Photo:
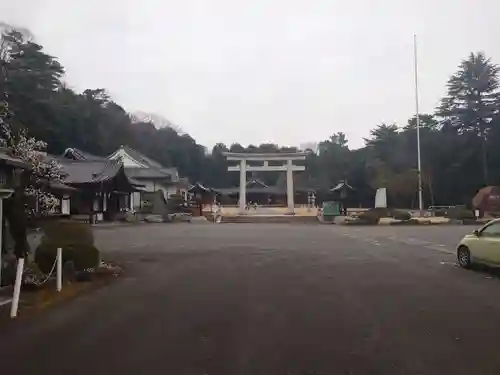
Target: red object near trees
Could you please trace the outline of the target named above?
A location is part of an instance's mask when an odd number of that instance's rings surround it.
[[[489,186],[481,189],[477,193],[472,200],[473,207],[484,212],[500,212],[500,186]]]

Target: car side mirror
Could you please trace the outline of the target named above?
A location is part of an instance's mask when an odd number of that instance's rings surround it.
[[[473,232],[474,235],[478,237],[480,236],[480,233],[478,229],[475,229]]]

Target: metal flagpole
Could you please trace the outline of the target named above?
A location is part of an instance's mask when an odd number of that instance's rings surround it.
[[[417,48],[417,37],[414,33],[414,68],[415,90],[415,96],[416,118],[417,146],[417,163],[418,191],[418,195],[420,216],[423,217],[423,194],[422,181],[421,158],[420,131],[419,101],[418,78],[418,71]]]

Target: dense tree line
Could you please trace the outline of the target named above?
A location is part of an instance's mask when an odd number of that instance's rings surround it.
[[[144,114],[130,115],[101,88],[92,88],[79,93],[64,84],[64,69],[55,57],[50,55],[26,32],[6,27],[0,41],[0,84],[11,113],[9,120],[14,130],[25,128],[30,135],[47,142],[49,152],[59,154],[67,147],[76,147],[98,155],[108,155],[124,143],[168,166],[176,166],[181,174],[193,181],[216,187],[237,185],[238,175],[227,173],[227,165],[222,153],[226,151],[241,152],[270,152],[293,151],[294,149],[272,144],[250,146],[217,144],[209,152],[192,138],[160,116]],[[460,63],[456,72],[447,82],[447,93],[434,113],[420,115],[420,131],[425,204],[467,204],[480,186],[500,184],[500,125],[499,68],[483,53],[473,53]],[[417,201],[417,152],[416,118],[412,117],[406,124],[380,124],[371,131],[364,148],[351,150],[344,133],[335,133],[330,138],[319,143],[317,152],[311,153],[305,162],[308,170],[297,178],[297,184],[326,191],[345,178],[357,191],[356,197],[361,203],[372,204],[375,188],[387,186],[391,205],[415,208]],[[268,173],[254,176],[269,184],[281,183],[280,174]]]

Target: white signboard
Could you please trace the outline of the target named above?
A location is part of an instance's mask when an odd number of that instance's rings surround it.
[[[379,188],[376,193],[375,200],[375,208],[386,208],[387,206],[387,193],[386,188]]]
[[[63,198],[61,202],[61,213],[64,215],[69,215],[70,213],[70,202],[69,198]]]

